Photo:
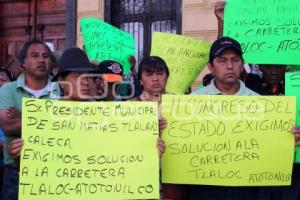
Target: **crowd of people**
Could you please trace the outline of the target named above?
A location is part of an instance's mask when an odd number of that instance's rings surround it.
[[[47,45],[40,41],[34,39],[24,43],[20,51],[20,62],[25,71],[16,78],[6,69],[0,67],[0,127],[0,148],[3,154],[3,158],[0,162],[0,174],[3,174],[3,179],[1,195],[1,200],[18,200],[18,186],[20,154],[23,144],[21,137],[21,110],[23,97],[77,101],[153,101],[161,103],[161,96],[165,93],[165,89],[170,72],[166,63],[163,59],[157,56],[146,57],[139,63],[137,73],[135,69],[135,57],[128,58],[132,66],[130,75],[125,76],[123,66],[115,60],[107,60],[96,64],[90,62],[85,52],[78,48],[71,48],[64,51],[57,63]],[[222,36],[224,8],[225,2],[216,2],[215,13],[218,20],[219,34],[218,39],[214,41],[210,49],[208,67],[211,73],[204,78],[203,82],[206,86],[191,93],[191,95],[241,95],[245,96],[256,95],[284,95],[284,73],[288,70],[287,66],[269,65],[246,65],[250,68],[246,72],[243,53],[240,43],[230,37]],[[162,184],[161,199],[216,200],[226,199],[233,200],[300,200],[300,164],[294,164],[291,186],[273,187],[237,187],[196,185]],[[160,157],[167,147],[160,137],[157,141],[157,147]],[[161,115],[158,120],[160,133],[169,125]],[[291,131],[294,135],[296,141],[300,140],[300,129],[295,126]]]

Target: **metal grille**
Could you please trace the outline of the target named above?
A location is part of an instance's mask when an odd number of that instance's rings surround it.
[[[179,28],[181,25],[177,19],[181,9],[181,2],[178,0],[112,0],[111,3],[111,14],[110,12],[111,20],[110,18],[111,24],[127,32],[132,34],[134,36],[137,53],[136,58],[138,63],[144,56],[149,56],[151,49],[151,37],[153,32],[179,33]]]

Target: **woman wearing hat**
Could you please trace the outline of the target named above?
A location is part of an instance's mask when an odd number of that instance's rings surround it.
[[[93,74],[97,71],[92,65],[89,60],[86,54],[81,49],[77,48],[70,48],[63,53],[60,60],[58,64],[58,70],[57,74],[53,77],[52,81],[58,81],[62,92],[61,97],[62,100],[80,101],[93,100],[94,96],[93,93],[95,89],[95,83],[94,85]]]

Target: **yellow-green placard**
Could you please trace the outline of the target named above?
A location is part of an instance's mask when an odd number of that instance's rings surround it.
[[[299,126],[300,126],[300,73],[299,71],[297,72],[289,72],[285,74],[285,95],[290,96],[295,96],[297,101],[296,106],[296,125]],[[295,150],[295,161],[296,163],[300,163],[300,147],[296,147]]]
[[[154,199],[159,198],[159,160],[156,145],[158,134],[158,119],[157,104],[149,102],[123,102],[119,103],[113,102],[76,102],[30,99],[24,99],[22,114],[22,137],[24,141],[21,157],[19,196],[19,200],[64,200],[68,199],[77,200],[86,199],[90,200],[109,199]]]
[[[295,123],[295,97],[235,96],[216,95],[212,96],[200,95],[178,96],[163,96],[162,103],[163,110],[162,115],[167,119],[168,127],[163,131],[162,135],[167,147],[162,159],[162,182],[169,183],[214,185],[231,186],[251,186],[274,185],[290,185],[294,150],[294,138],[290,131]]]
[[[244,53],[244,57],[247,63],[266,64],[300,64],[299,55],[300,57],[300,29],[299,25],[300,13],[300,1],[296,0],[227,0],[224,19],[224,35],[233,37],[240,42]]]
[[[84,48],[90,60],[95,60],[100,62],[104,60],[113,60],[118,62],[123,65],[124,69],[124,73],[127,74],[130,72],[130,68],[129,57],[131,56],[135,56],[135,47],[134,40],[132,35],[121,30],[97,18],[82,18],[80,21],[81,30],[83,38],[84,44]]]
[[[192,84],[208,62],[210,43],[206,41],[198,40],[188,37],[179,35],[156,32],[154,32],[153,35],[151,51],[151,55],[156,56],[163,58],[167,64],[169,68],[170,74],[166,87],[166,92],[176,94],[182,94],[186,93],[188,89]]]

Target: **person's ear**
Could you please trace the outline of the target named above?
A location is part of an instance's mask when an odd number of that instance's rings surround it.
[[[66,89],[66,85],[64,79],[60,76],[58,76],[57,79],[58,82],[62,91],[64,92]]]
[[[242,62],[240,71],[241,75],[244,71],[247,75],[247,72],[244,65],[245,65],[244,61],[241,57],[241,62]]]

